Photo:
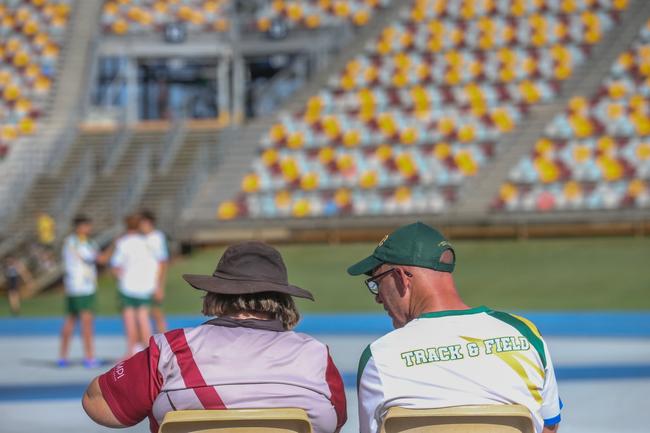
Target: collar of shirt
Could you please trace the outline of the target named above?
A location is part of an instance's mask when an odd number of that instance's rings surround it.
[[[216,317],[204,323],[207,324],[217,326],[222,326],[231,328],[240,327],[280,332],[286,331],[283,326],[281,321],[278,319],[269,320],[253,319],[237,319],[225,317]]]

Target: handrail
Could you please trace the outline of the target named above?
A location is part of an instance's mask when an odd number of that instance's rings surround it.
[[[186,179],[175,195],[170,205],[165,206],[164,201],[157,210],[161,224],[169,234],[173,234],[175,224],[172,224],[180,213],[189,206],[200,186],[208,176],[211,166],[210,161],[209,150],[206,145],[201,145],[197,151]]]
[[[93,167],[94,163],[94,151],[89,148],[85,152],[75,171],[66,180],[62,190],[50,211],[50,215],[57,221],[69,221],[76,212],[91,184],[93,183],[94,173]],[[63,233],[57,233],[58,238]],[[64,228],[59,227],[59,232]]]
[[[136,163],[126,183],[126,187],[122,190],[117,199],[116,206],[117,211],[116,218],[120,218],[128,214],[137,203],[151,176],[150,164],[151,156],[151,149],[148,145],[138,154]]]
[[[174,119],[170,129],[166,136],[157,170],[159,175],[163,175],[167,174],[176,156],[183,145],[186,133],[186,119],[183,117],[179,117]]]
[[[121,158],[129,146],[133,133],[133,129],[129,127],[124,116],[120,120],[119,131],[117,135],[105,145],[104,160],[106,161],[101,171],[104,176],[111,175]]]
[[[56,139],[52,148],[51,157],[46,161],[43,162],[47,164],[47,175],[57,175],[62,168],[72,145],[78,136],[78,129],[76,119],[72,116],[68,116],[65,126]]]

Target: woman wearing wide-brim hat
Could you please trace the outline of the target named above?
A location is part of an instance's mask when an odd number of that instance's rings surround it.
[[[148,416],[152,433],[156,431],[165,414],[170,411],[189,409],[221,409],[298,407],[307,411],[315,433],[331,433],[339,430],[346,420],[345,395],[341,377],[329,354],[327,346],[307,335],[290,331],[299,321],[299,314],[291,296],[313,299],[312,293],[288,283],[286,268],[279,252],[263,242],[250,241],[232,245],[225,251],[212,275],[183,275],[184,279],[194,288],[206,291],[203,303],[203,313],[216,318],[194,328],[178,329],[152,336],[148,347],[92,381],[83,398],[84,409],[95,422],[110,427],[132,426]]]

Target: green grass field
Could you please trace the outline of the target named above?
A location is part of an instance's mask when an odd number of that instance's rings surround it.
[[[650,310],[650,238],[580,238],[515,241],[459,241],[454,243],[457,255],[457,264],[455,274],[458,289],[469,305],[487,305],[495,309],[522,310]],[[286,261],[291,282],[310,290],[315,294],[316,302],[298,300],[301,311],[324,312],[356,312],[381,311],[363,284],[362,277],[349,277],[345,272],[347,266],[369,254],[376,247],[373,243],[334,245],[288,245],[279,247]],[[211,274],[224,249],[206,249],[187,257],[176,259],[170,268],[167,288],[166,311],[171,314],[199,314],[202,293],[189,287],[181,278],[182,273]],[[23,315],[60,315],[63,310],[63,296],[60,289],[23,302]],[[98,313],[104,315],[117,314],[116,283],[110,276],[106,275],[100,279]],[[8,316],[7,302],[4,298],[0,304],[0,316]]]

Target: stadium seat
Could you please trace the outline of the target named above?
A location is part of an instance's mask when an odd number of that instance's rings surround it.
[[[304,410],[296,408],[283,408],[279,409],[239,409],[217,410],[189,410],[171,411],[166,414],[160,427],[159,433],[197,433],[201,432],[220,433],[234,432],[241,433],[312,433],[311,425],[307,414]]]
[[[389,408],[384,418],[380,432],[385,433],[454,433],[471,431],[473,433],[533,433],[534,429],[531,416],[527,408],[520,405],[478,405],[431,409],[408,409],[400,407],[393,407]]]

